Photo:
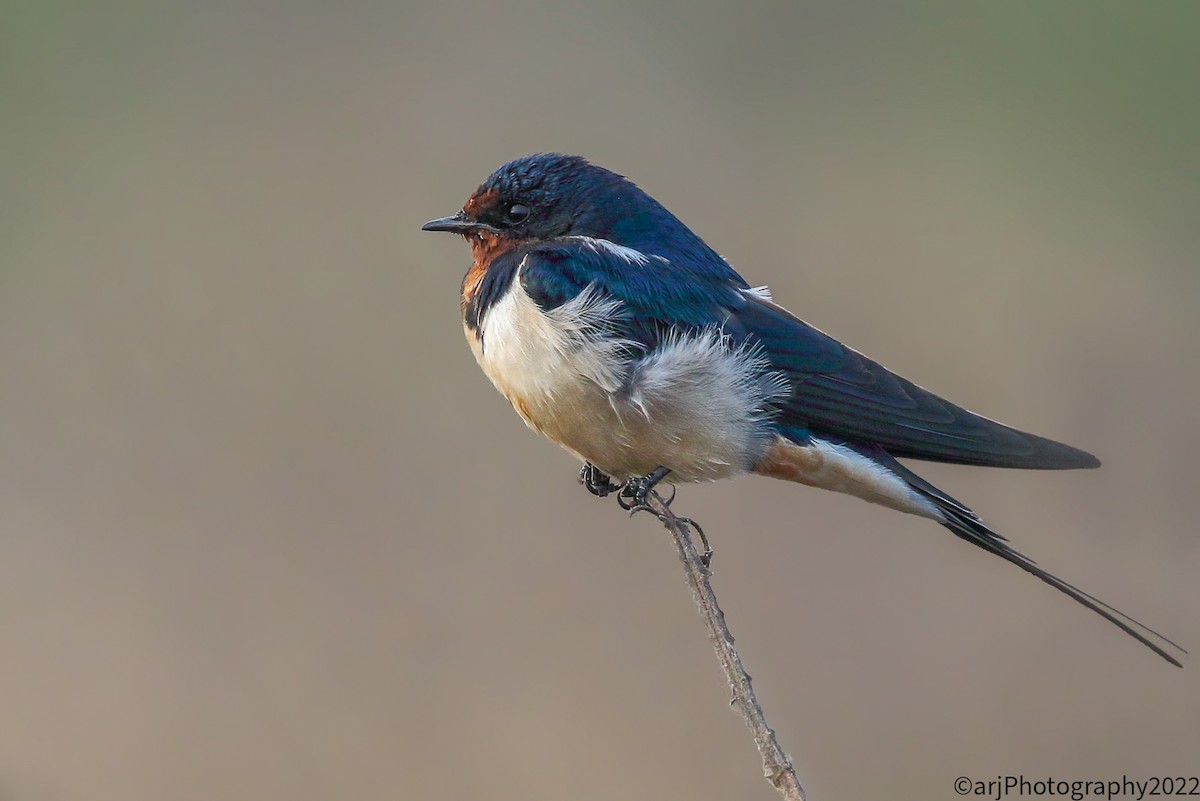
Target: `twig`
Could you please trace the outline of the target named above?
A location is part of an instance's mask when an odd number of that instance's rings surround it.
[[[751,731],[763,762],[764,776],[787,801],[806,801],[806,795],[797,777],[789,756],[779,746],[774,732],[767,724],[748,675],[734,646],[734,639],[728,628],[710,583],[711,572],[696,547],[686,520],[675,516],[657,493],[653,491],[648,501],[652,512],[656,514],[673,536],[699,611],[705,620],[711,640],[732,693],[731,705],[737,709]]]

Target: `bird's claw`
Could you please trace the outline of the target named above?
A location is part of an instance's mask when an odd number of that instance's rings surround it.
[[[639,477],[630,477],[621,489],[617,499],[620,506],[625,509],[632,512],[642,510],[635,507],[646,507],[648,495],[661,480],[670,472],[669,468],[660,466],[647,475]],[[674,490],[670,499],[674,500]]]
[[[580,473],[580,481],[590,493],[597,497],[603,498],[622,487],[612,482],[609,476],[603,473],[590,462],[585,462]]]
[[[655,488],[671,470],[661,466],[645,476],[631,477],[622,485],[614,484],[609,477],[589,462],[585,462],[580,473],[580,480],[588,491],[598,497],[604,497],[617,490],[617,504],[632,516],[640,512],[649,512],[663,522],[673,521],[693,529],[699,537],[704,549],[699,558],[705,571],[710,567],[713,554],[713,550],[701,526],[689,517],[669,517],[647,502],[652,492],[663,509],[669,508],[676,496],[677,488],[672,484],[670,496],[665,498],[654,492]]]

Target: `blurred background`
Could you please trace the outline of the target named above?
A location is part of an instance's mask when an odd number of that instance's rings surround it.
[[[422,221],[455,211],[492,168],[527,151],[577,152],[637,180],[786,307],[906,376],[981,413],[1097,452],[1102,470],[1043,474],[917,464],[920,473],[971,505],[1040,563],[1195,650],[1200,647],[1196,463],[1200,276],[1200,7],[1193,3],[635,3],[127,2],[4,4],[0,29],[0,795],[5,800],[439,798],[539,799],[772,798],[750,738],[735,714],[665,532],[583,492],[571,457],[529,433],[476,367],[462,338],[456,293],[470,256],[461,240],[418,232]],[[715,585],[763,703],[812,798],[952,798],[955,777],[1145,778],[1200,770],[1200,664],[1177,670],[1053,590],[928,523],[842,497],[762,479],[682,488],[676,509],[700,520],[716,545]]]

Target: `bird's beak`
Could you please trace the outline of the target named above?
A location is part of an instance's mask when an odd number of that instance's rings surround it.
[[[469,219],[462,210],[453,215],[432,220],[423,225],[421,230],[425,231],[448,232],[463,234],[467,234],[477,231],[488,231],[494,233],[498,233],[497,229],[487,224]]]

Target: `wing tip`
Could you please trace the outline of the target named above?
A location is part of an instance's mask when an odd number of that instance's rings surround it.
[[[1025,436],[1030,440],[1033,450],[1026,462],[1020,466],[1035,469],[1094,469],[1101,466],[1101,460],[1090,452],[1052,440],[1026,433]]]

